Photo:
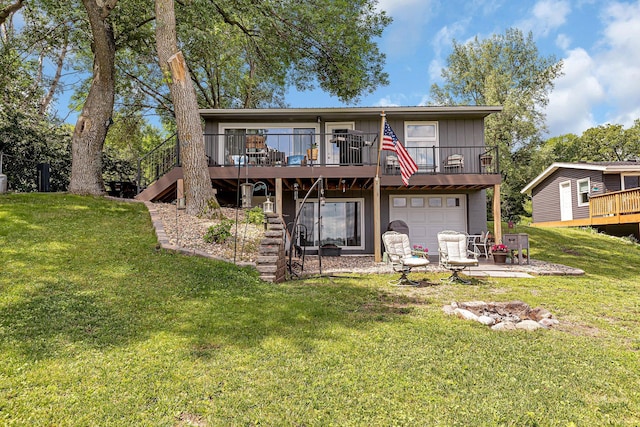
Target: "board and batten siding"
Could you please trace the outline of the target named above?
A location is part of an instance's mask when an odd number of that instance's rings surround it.
[[[560,205],[560,183],[567,181],[571,181],[571,202],[573,219],[581,219],[589,217],[589,206],[578,206],[577,191],[577,181],[590,177],[590,182],[591,188],[597,187],[599,190],[591,194],[600,194],[605,192],[605,187],[602,173],[598,171],[578,169],[561,168],[554,172],[541,183],[532,190],[533,223],[537,223],[561,220]]]
[[[439,120],[439,127],[440,147],[446,147],[480,146],[484,144],[484,129],[482,120],[467,119],[469,120]]]

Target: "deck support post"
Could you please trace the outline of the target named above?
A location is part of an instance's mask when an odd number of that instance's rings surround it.
[[[494,232],[494,238],[496,243],[501,243],[502,239],[502,231],[501,208],[501,196],[500,192],[501,184],[494,184],[493,205],[493,210]]]
[[[380,206],[381,202],[380,189],[380,179],[377,175],[374,179],[373,192],[373,205],[374,215],[373,219],[374,225],[373,229],[374,233],[374,262],[382,262],[381,247],[381,221]]]
[[[283,207],[282,206],[282,178],[276,178],[275,181],[275,205],[276,207],[275,212],[280,215],[282,215],[283,210],[282,212]]]

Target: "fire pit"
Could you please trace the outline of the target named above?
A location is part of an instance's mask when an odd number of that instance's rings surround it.
[[[548,310],[541,307],[532,308],[527,304],[521,301],[497,302],[470,301],[472,302],[453,302],[449,305],[443,306],[443,311],[450,315],[455,315],[460,318],[468,320],[473,320],[483,324],[489,326],[494,330],[513,330],[517,329],[528,330],[534,330],[542,328],[550,328],[559,323]]]

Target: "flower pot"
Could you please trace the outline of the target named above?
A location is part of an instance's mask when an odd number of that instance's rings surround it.
[[[481,165],[486,167],[491,165],[493,158],[493,156],[491,155],[482,155],[480,158]]]
[[[313,161],[317,160],[318,154],[318,149],[316,148],[312,148],[314,149],[307,149],[307,156],[309,160]]]
[[[493,259],[495,264],[504,264],[506,263],[507,253],[503,253],[497,252],[492,254]]]

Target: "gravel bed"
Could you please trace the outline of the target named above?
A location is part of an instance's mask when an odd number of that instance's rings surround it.
[[[222,215],[235,223],[230,232],[234,235],[222,244],[204,242],[204,237],[208,228],[219,223],[219,219],[203,218],[187,215],[185,211],[176,209],[176,204],[154,203],[152,205],[161,221],[170,244],[184,249],[197,251],[232,262],[255,262],[258,254],[259,244],[264,235],[264,227],[245,222],[245,213],[242,209],[226,208],[221,208]],[[390,264],[380,263],[375,263],[373,255],[344,255],[336,257],[321,257],[322,273],[349,272],[362,274],[371,273],[391,273],[392,269]],[[562,265],[531,259],[529,265],[503,264],[499,269],[523,272],[535,275],[579,275],[585,273],[581,270]],[[306,255],[304,262],[304,274],[318,274],[320,270],[320,261],[316,255]],[[431,264],[427,267],[427,271],[440,272],[446,271],[438,265],[437,257],[430,256]],[[495,268],[493,262],[480,258],[480,269],[483,264]],[[235,226],[237,214],[237,231]],[[238,237],[236,242],[236,232]]]

